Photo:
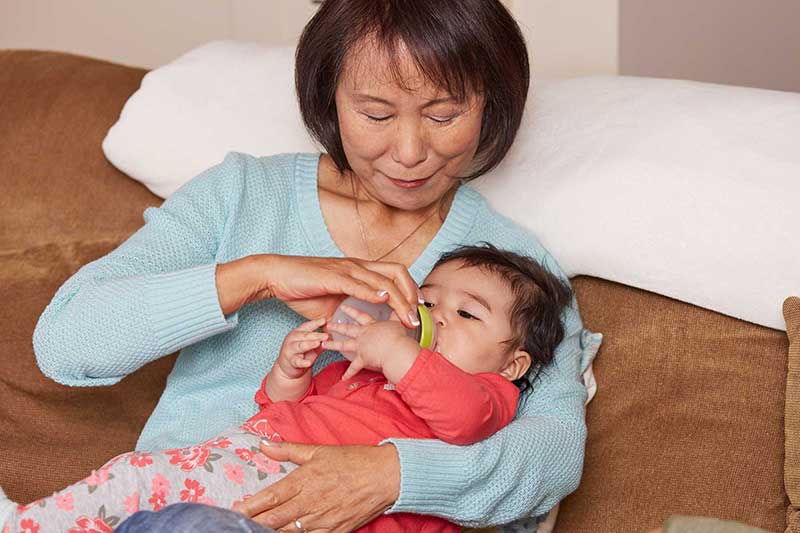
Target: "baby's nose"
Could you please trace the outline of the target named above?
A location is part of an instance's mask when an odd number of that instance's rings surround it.
[[[434,308],[431,313],[431,316],[434,322],[438,327],[442,327],[446,325],[444,318],[441,313],[438,309]]]

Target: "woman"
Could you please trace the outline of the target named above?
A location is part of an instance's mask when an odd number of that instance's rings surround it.
[[[84,267],[64,284],[42,316],[34,334],[34,346],[42,372],[69,385],[110,385],[151,360],[182,349],[164,393],[143,431],[136,449],[173,447],[200,440],[252,415],[259,377],[275,358],[284,335],[307,319],[330,315],[345,295],[389,303],[410,328],[419,294],[415,280],[423,279],[440,253],[457,245],[485,241],[532,256],[560,274],[554,261],[532,236],[491,210],[474,190],[460,185],[498,165],[512,144],[524,109],[529,77],[527,53],[518,27],[500,2],[483,0],[327,0],[304,30],[297,52],[296,83],[303,120],[328,153],[256,158],[235,153],[191,181],[158,208],[145,211],[145,226],[111,254]],[[302,466],[245,502],[238,510],[270,527],[294,530],[350,531],[385,511],[433,514],[470,526],[504,523],[522,516],[544,513],[578,485],[583,460],[585,391],[579,380],[581,323],[575,303],[564,316],[567,337],[556,353],[555,364],[521,403],[519,418],[498,434],[473,446],[459,447],[429,440],[391,440],[374,447],[308,447],[289,443],[263,450],[275,459],[292,460]],[[316,363],[323,367],[338,355],[329,352]],[[217,529],[203,514],[210,531]]]

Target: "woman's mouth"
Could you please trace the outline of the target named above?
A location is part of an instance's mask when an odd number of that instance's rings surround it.
[[[430,177],[422,179],[416,180],[402,180],[390,178],[387,175],[387,179],[395,185],[402,188],[406,189],[410,189],[417,188],[422,186],[430,180]]]
[[[399,187],[408,189],[417,188],[423,185],[427,182],[429,178],[419,180],[407,181],[401,180],[397,180],[389,178],[392,183]]]

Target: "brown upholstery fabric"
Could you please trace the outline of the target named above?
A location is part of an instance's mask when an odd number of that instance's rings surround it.
[[[0,50],[0,179],[3,193],[0,197],[0,251],[26,249],[33,245],[56,243],[69,244],[98,239],[124,239],[143,223],[142,212],[145,207],[161,202],[144,187],[117,170],[103,157],[101,142],[118,117],[124,103],[137,88],[146,71],[82,57],[62,53]]]
[[[788,359],[788,367],[785,404],[785,458],[784,477],[785,487],[790,503],[787,509],[787,527],[784,533],[800,533],[800,297],[790,297],[784,303],[783,309],[789,342]]]
[[[131,449],[148,415],[158,398],[174,358],[158,361],[115,386],[93,389],[67,388],[42,377],[35,363],[31,341],[37,319],[62,282],[84,264],[109,252],[143,223],[142,212],[147,206],[160,204],[160,199],[110,165],[101,152],[101,142],[129,95],[136,90],[145,71],[61,53],[21,51],[0,51],[0,253],[0,386],[0,483],[11,498],[25,503],[77,480],[116,454]]]
[[[562,503],[556,528],[558,532],[645,531],[658,527],[670,514],[709,516],[738,521],[772,531],[784,530],[786,499],[783,487],[783,413],[786,372],[787,339],[784,333],[744,322],[657,295],[599,279],[581,277],[573,280],[584,320],[589,328],[604,333],[604,342],[594,364],[599,390],[587,411],[588,439],[584,473],[579,489]]]

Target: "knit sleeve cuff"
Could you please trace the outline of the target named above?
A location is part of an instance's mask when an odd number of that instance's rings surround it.
[[[441,516],[453,516],[456,512],[466,482],[465,477],[470,470],[469,465],[464,463],[462,454],[439,453],[442,443],[435,440],[426,440],[396,439],[392,438],[384,440],[380,444],[392,443],[396,448],[399,456],[401,473],[399,497],[391,508],[387,509],[386,514],[405,512],[421,514],[431,514]]]
[[[216,263],[212,263],[178,271],[154,275],[148,279],[147,289],[150,315],[155,335],[166,353],[171,353],[216,334],[233,329],[238,324],[238,313],[233,313],[227,317],[223,315],[216,288]]]

